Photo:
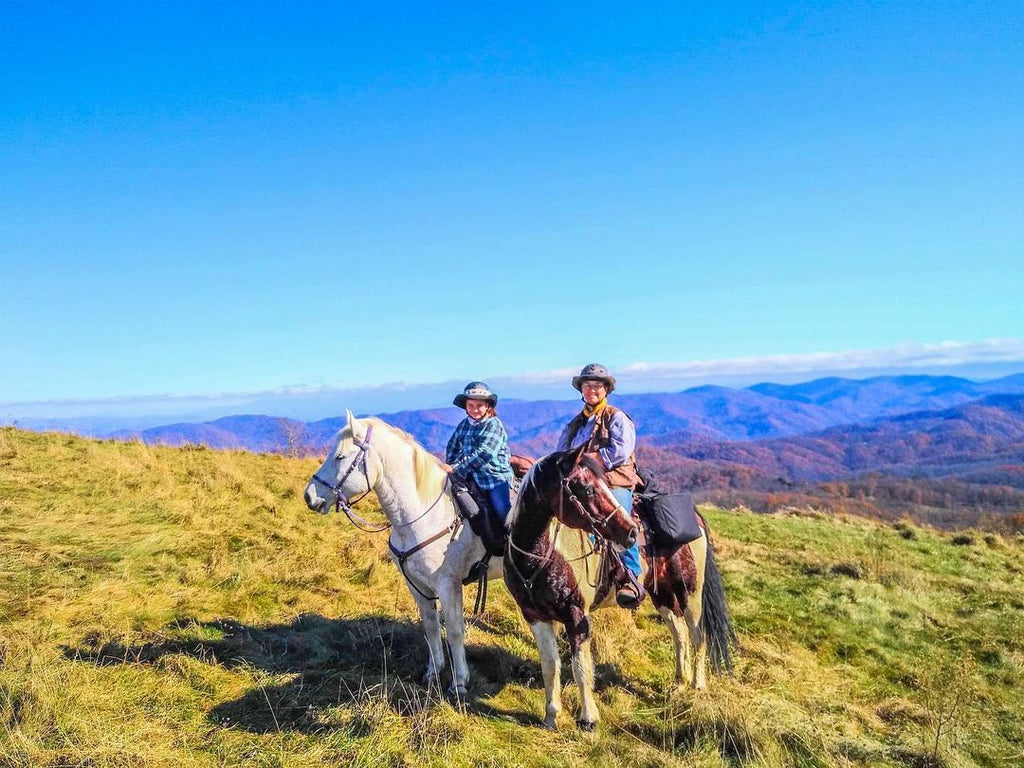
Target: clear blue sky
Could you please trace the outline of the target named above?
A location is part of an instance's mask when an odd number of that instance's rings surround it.
[[[383,383],[463,380],[582,365],[596,359],[614,366],[1024,337],[1024,6],[1020,3],[678,3],[663,4],[393,3],[313,4],[224,3],[115,4],[6,2],[0,15],[0,402],[265,390],[287,385],[358,387]]]

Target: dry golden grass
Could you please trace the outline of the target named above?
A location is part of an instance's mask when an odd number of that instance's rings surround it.
[[[416,683],[426,656],[408,592],[387,556],[385,539],[357,532],[343,518],[320,517],[305,510],[300,494],[317,461],[197,448],[168,449],[1,429],[0,434],[0,754],[0,766],[573,765],[577,766],[1010,765],[1024,754],[1022,541],[974,534],[971,545],[955,545],[947,535],[910,526],[885,527],[854,518],[834,519],[799,512],[774,516],[706,509],[742,645],[733,677],[715,677],[705,694],[674,690],[670,636],[649,605],[635,615],[615,610],[595,614],[595,648],[603,723],[597,735],[582,734],[571,724],[577,693],[566,686],[567,715],[558,734],[539,728],[544,699],[537,656],[529,632],[502,586],[493,584],[487,611],[468,628],[472,700],[463,712]]]

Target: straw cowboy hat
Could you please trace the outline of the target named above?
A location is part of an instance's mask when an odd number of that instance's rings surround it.
[[[594,380],[604,382],[607,387],[609,393],[615,389],[615,379],[603,365],[593,363],[585,366],[581,371],[579,375],[572,378],[572,386],[579,391],[582,391],[582,382],[589,380]]]
[[[496,405],[498,401],[498,396],[492,392],[486,383],[478,381],[474,381],[466,385],[462,394],[457,395],[453,400],[453,404],[460,408],[465,408],[466,403],[469,399],[487,401],[492,406]]]

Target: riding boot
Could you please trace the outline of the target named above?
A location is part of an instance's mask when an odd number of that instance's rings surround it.
[[[636,609],[644,599],[647,592],[639,580],[640,566],[636,544],[620,553],[621,562],[623,566],[624,575],[619,583],[616,595],[616,602],[621,607],[629,609]]]
[[[646,591],[642,584],[633,579],[631,583],[620,586],[616,593],[616,602],[619,607],[630,609],[635,609],[639,607],[646,595]]]
[[[500,525],[492,512],[485,510],[480,516],[480,526],[479,530],[480,538],[488,555],[493,555],[497,557],[505,554],[505,528]]]

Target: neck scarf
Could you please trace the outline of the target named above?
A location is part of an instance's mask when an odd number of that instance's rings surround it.
[[[600,400],[600,402],[594,406],[590,406],[589,404],[584,404],[583,413],[588,419],[594,415],[603,411],[607,404],[607,398]]]

